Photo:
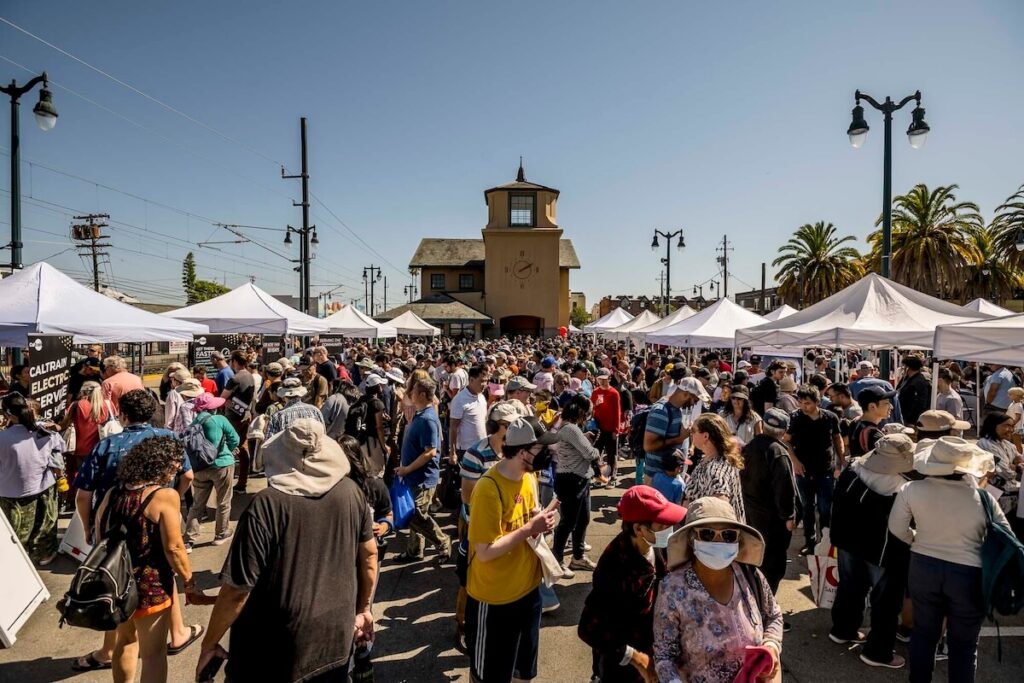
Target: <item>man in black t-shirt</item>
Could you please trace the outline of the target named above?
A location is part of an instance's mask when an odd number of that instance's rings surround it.
[[[759,415],[764,415],[767,410],[775,406],[778,402],[778,384],[786,374],[786,366],[784,362],[775,359],[768,366],[765,376],[752,391],[750,396],[751,408]]]
[[[784,439],[793,447],[795,458],[793,463],[799,492],[802,501],[805,545],[800,554],[807,555],[812,553],[816,538],[816,520],[822,530],[830,525],[831,504],[834,487],[834,470],[840,469],[845,463],[845,455],[839,420],[835,413],[820,409],[820,395],[816,387],[804,385],[796,393],[801,408],[791,414],[789,429]],[[819,518],[815,519],[815,507]]]
[[[338,371],[336,365],[330,361],[327,348],[322,346],[318,346],[313,349],[312,356],[313,360],[316,365],[316,373],[323,377],[328,383],[329,387],[333,390],[339,377]]]
[[[234,492],[240,494],[246,493],[246,488],[251,462],[246,438],[251,417],[251,406],[255,397],[255,381],[248,369],[248,359],[242,351],[236,350],[230,355],[229,364],[234,374],[227,382],[221,394],[226,401],[224,405],[224,413],[241,440],[237,453],[239,462],[238,476]]]
[[[859,457],[874,449],[878,441],[882,438],[881,423],[889,418],[892,410],[891,399],[896,395],[896,391],[886,391],[882,388],[877,386],[868,386],[860,391],[857,398],[857,402],[863,410],[863,416],[854,423],[849,436],[849,457]]]
[[[203,642],[197,668],[197,675],[215,655],[228,656],[218,644],[230,627],[230,652],[226,672],[231,681],[345,680],[353,644],[367,643],[373,636],[371,599],[377,576],[378,551],[372,528],[373,516],[360,489],[348,475],[351,466],[338,443],[326,436],[323,424],[308,418],[296,420],[264,443],[270,486],[256,496],[238,521],[233,542],[221,573],[222,584]]]

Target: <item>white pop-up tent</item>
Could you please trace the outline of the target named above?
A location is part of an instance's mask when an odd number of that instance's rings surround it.
[[[442,330],[431,325],[411,311],[407,311],[396,317],[388,321],[388,326],[395,328],[398,334],[402,335],[431,337],[440,335]]]
[[[768,313],[764,317],[766,321],[775,321],[789,316],[799,311],[787,304],[783,304],[782,306]]]
[[[765,321],[762,317],[736,304],[729,299],[723,298],[696,314],[680,322],[645,336],[645,343],[688,348],[733,348],[737,329],[756,325]]]
[[[936,326],[989,318],[986,314],[964,310],[960,306],[935,298],[872,273],[838,293],[787,317],[755,327],[740,329],[736,335],[736,346],[809,347],[813,346],[878,349],[902,348],[913,349],[928,349],[932,347]]]
[[[943,325],[936,328],[934,339],[934,357],[1016,366],[1024,366],[1024,314],[951,325]]]
[[[163,313],[166,317],[200,323],[208,326],[211,333],[247,333],[307,335],[329,331],[323,320],[305,314],[281,302],[252,283],[246,283],[220,296],[193,305]]]
[[[648,310],[644,310],[638,315],[618,327],[600,333],[602,337],[614,340],[623,340],[631,338],[642,339],[635,331],[658,322],[661,320],[657,315]]]
[[[598,334],[618,327],[624,324],[633,318],[629,312],[621,308],[616,308],[601,318],[587,325],[583,328],[583,332],[589,334]]]
[[[324,323],[329,324],[329,333],[355,338],[392,338],[397,336],[397,329],[391,325],[377,322],[352,305],[346,305],[335,313],[323,319]]]
[[[178,341],[192,341],[193,336],[210,332],[205,325],[167,318],[118,301],[85,287],[52,266],[41,262],[23,269],[0,281],[0,346],[25,346],[28,334],[48,334],[71,335],[75,344],[98,343]]]
[[[965,310],[983,313],[995,317],[1002,317],[1014,315],[1014,312],[997,305],[983,298],[977,298],[963,306]]]
[[[570,323],[567,329],[569,333],[579,333],[583,331],[581,330]]]
[[[648,334],[656,332],[676,324],[697,314],[697,311],[688,305],[684,305],[669,315],[649,325],[635,330],[633,336],[643,342]]]

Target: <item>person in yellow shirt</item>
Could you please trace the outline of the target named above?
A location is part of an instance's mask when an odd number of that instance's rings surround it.
[[[557,441],[556,435],[546,432],[537,418],[518,418],[508,426],[500,460],[481,477],[473,489],[470,505],[468,574],[467,580],[466,635],[472,678],[476,683],[510,683],[514,681],[529,681],[536,677],[542,600],[539,588],[543,576],[540,564],[527,539],[554,529],[556,519],[557,499],[545,510],[540,509],[533,472],[547,468],[552,458],[549,446]]]

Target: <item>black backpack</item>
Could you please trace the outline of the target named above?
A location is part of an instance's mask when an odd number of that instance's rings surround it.
[[[982,582],[985,610],[989,617],[995,612],[1005,616],[1016,615],[1024,608],[1024,547],[1009,527],[995,521],[993,511],[994,500],[987,492],[980,490],[979,495],[986,514],[987,528],[981,550],[982,564]]]
[[[127,523],[124,519],[117,520],[111,529],[108,507],[107,525],[108,533],[104,539],[96,544],[76,572],[69,589],[56,606],[61,615],[60,628],[66,623],[78,627],[101,631],[110,631],[133,616],[139,604],[139,597],[131,559],[126,541]],[[135,522],[140,518],[158,489],[148,495],[130,521]]]
[[[643,445],[644,436],[649,415],[649,408],[642,410],[638,409],[631,418],[629,438],[629,444],[633,457],[639,458],[643,456],[644,452]]]
[[[367,420],[369,409],[365,396],[352,405],[346,418],[345,427],[345,433],[355,438],[361,443],[365,444],[369,433],[369,426]]]

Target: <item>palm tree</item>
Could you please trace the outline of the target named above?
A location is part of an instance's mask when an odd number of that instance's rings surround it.
[[[982,261],[973,235],[983,230],[984,223],[977,205],[971,202],[957,202],[954,192],[959,185],[939,186],[932,191],[924,184],[918,184],[906,194],[894,197],[892,220],[892,250],[891,273],[894,280],[923,292],[948,298],[961,297],[965,288],[965,270],[969,265]],[[877,230],[867,237],[872,247],[871,260],[873,267],[880,270],[882,231]],[[876,223],[876,227],[882,224],[881,216]]]
[[[994,250],[1000,257],[1019,269],[1024,269],[1024,251],[1018,251],[1017,242],[1024,240],[1024,185],[1021,185],[1015,193],[996,209],[996,215],[992,222]]]
[[[775,280],[780,283],[779,294],[789,305],[809,305],[828,297],[860,279],[865,274],[859,262],[860,255],[854,247],[841,246],[856,239],[852,236],[838,237],[833,224],[820,221],[812,225],[806,224],[797,229],[791,239],[779,250],[780,254],[773,262],[773,267],[779,268]]]
[[[972,238],[979,255],[979,260],[967,266],[963,297],[964,301],[980,297],[993,300],[997,305],[1001,300],[1013,298],[1014,292],[1022,286],[1021,270],[1009,260],[998,256],[1007,253],[998,249],[997,244],[999,229],[994,220],[993,224],[974,234]],[[1012,253],[1016,255],[1016,248],[1011,248]]]

